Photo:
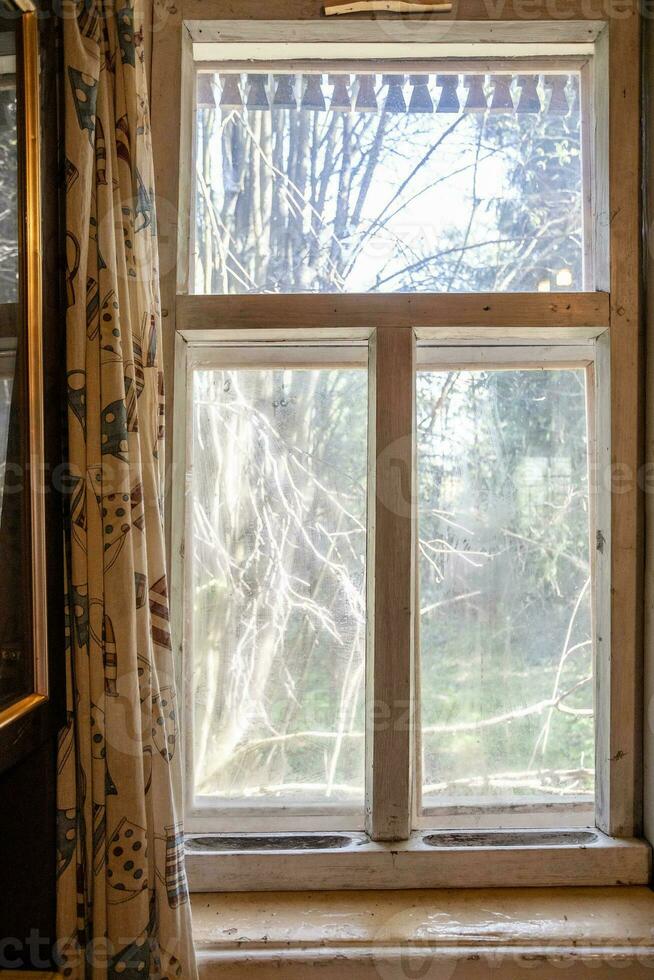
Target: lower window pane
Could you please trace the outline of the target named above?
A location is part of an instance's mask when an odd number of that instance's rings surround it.
[[[285,369],[197,368],[192,375],[193,434],[189,497],[192,534],[190,636],[194,713],[193,736],[195,795],[221,803],[273,806],[342,806],[362,808],[364,791],[364,694],[367,425],[367,372],[366,368]]]
[[[594,779],[593,663],[589,545],[588,449],[585,370],[510,370],[421,371],[417,383],[420,515],[420,647],[422,809],[481,806],[495,810],[522,805],[593,800]]]

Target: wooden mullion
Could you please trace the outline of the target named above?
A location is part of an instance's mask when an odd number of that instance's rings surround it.
[[[606,481],[606,473],[611,463],[611,392],[610,339],[608,331],[596,341],[595,361],[587,370],[587,407],[590,474],[590,551],[593,589],[592,618],[594,661],[595,753],[595,806],[596,822],[601,826],[610,810],[610,768],[605,762],[610,757],[611,690],[611,609],[612,601],[611,578],[612,555],[611,540],[611,521],[612,505],[610,489]]]
[[[414,664],[415,570],[415,343],[414,331],[400,331],[380,326],[370,341],[370,449],[368,521],[369,555],[368,561],[367,742],[366,828],[372,840],[393,841],[407,839],[411,830],[412,754],[414,706],[413,677]]]

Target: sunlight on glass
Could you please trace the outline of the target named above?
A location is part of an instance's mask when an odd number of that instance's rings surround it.
[[[339,803],[362,807],[364,787],[364,706],[367,413],[367,373],[366,369],[270,369],[197,369],[193,375],[192,462],[189,487],[192,522],[191,648],[193,659],[195,796],[280,804]]]
[[[191,289],[199,293],[422,291],[448,292],[578,290],[584,288],[580,84],[579,73],[513,74],[494,74],[238,74],[202,72],[198,75],[196,122],[195,242],[192,251]]]
[[[420,580],[420,666],[423,805],[474,805],[592,799],[594,778],[593,671],[589,550],[589,506],[585,375],[583,370],[425,371],[418,374],[417,403],[419,460]]]

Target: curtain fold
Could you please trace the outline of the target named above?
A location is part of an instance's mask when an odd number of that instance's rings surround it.
[[[193,953],[181,823],[177,803],[181,772],[175,684],[170,637],[162,521],[163,381],[160,359],[160,314],[150,129],[140,10],[128,1],[118,8],[100,0],[72,2],[64,11],[65,132],[68,437],[70,471],[68,565],[68,723],[60,736],[58,790],[58,950],[65,978],[181,978],[191,980],[197,976]]]

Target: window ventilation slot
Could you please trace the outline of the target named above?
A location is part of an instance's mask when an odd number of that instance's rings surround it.
[[[267,851],[295,851],[300,850],[309,851],[342,849],[358,842],[352,836],[340,834],[316,834],[296,835],[286,834],[264,835],[233,835],[194,836],[186,838],[186,847],[188,851],[197,852]]]
[[[591,845],[597,843],[597,834],[589,831],[489,831],[487,832],[454,832],[430,834],[423,838],[424,844],[430,847],[439,848],[478,847],[482,848],[495,847],[534,847]]]

